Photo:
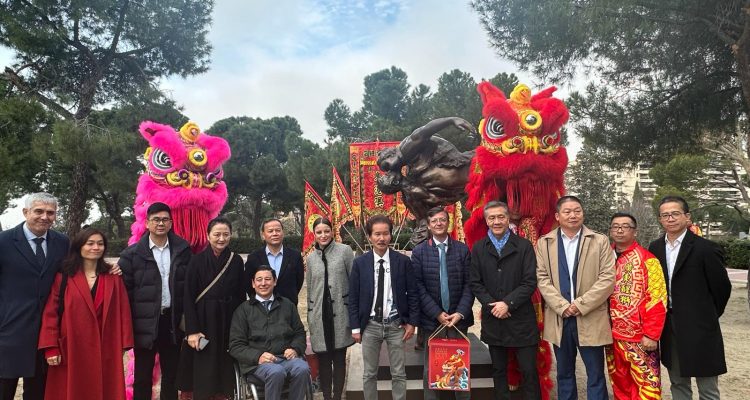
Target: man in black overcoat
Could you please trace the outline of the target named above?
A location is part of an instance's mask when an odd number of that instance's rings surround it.
[[[662,363],[667,367],[671,384],[672,397],[676,400],[692,400],[691,378],[695,376],[700,399],[719,399],[718,376],[727,372],[723,341],[719,320],[728,302],[731,292],[731,286],[726,269],[722,250],[719,245],[696,235],[688,229],[692,222],[687,202],[682,197],[668,196],[661,200],[659,208],[659,219],[666,234],[650,244],[649,249],[660,261],[667,282],[668,300],[667,316],[660,343]]]
[[[539,333],[531,297],[537,287],[536,270],[536,256],[532,245],[529,241],[514,234],[509,230],[510,216],[507,204],[497,201],[489,201],[484,208],[484,215],[488,230],[487,236],[476,242],[473,246],[471,254],[471,286],[473,294],[482,305],[482,315],[481,340],[488,344],[493,367],[493,379],[497,398],[511,399],[507,381],[508,349],[515,349],[520,371],[523,377],[521,387],[523,398],[530,400],[541,398],[536,362]]]

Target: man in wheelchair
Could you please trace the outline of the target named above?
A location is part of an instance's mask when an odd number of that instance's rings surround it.
[[[252,285],[255,290],[255,297],[246,301],[235,310],[231,324],[229,342],[229,354],[239,362],[241,374],[246,377],[251,374],[265,383],[265,398],[269,400],[280,400],[285,379],[289,381],[289,399],[304,399],[307,386],[310,379],[309,365],[302,357],[306,348],[306,338],[305,331],[295,304],[284,297],[274,296],[273,292],[276,282],[276,275],[274,270],[268,266],[259,266],[252,278]]]

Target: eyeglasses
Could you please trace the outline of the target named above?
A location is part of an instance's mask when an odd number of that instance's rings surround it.
[[[448,219],[446,218],[434,218],[429,220],[430,223],[444,223],[448,222]]]
[[[148,220],[157,225],[163,224],[167,224],[172,221],[172,219],[167,217],[168,218],[157,218],[155,217]]]
[[[624,232],[630,231],[631,229],[635,229],[635,227],[630,225],[626,225],[614,225],[610,226],[610,230],[613,231],[617,231],[621,230]]]
[[[686,214],[686,213],[678,211],[674,211],[672,212],[659,214],[659,218],[665,220],[669,220],[671,216],[672,219],[676,219],[682,215]]]
[[[491,215],[486,218],[488,222],[494,222],[495,220],[499,221],[503,221],[508,220],[508,216],[506,215],[501,215]]]

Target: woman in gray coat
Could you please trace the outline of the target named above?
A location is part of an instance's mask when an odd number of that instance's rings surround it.
[[[315,237],[315,248],[306,258],[307,271],[306,276],[308,299],[308,323],[312,350],[318,355],[321,391],[325,400],[340,400],[344,389],[346,348],[353,344],[347,311],[348,303],[349,276],[353,260],[353,251],[349,246],[333,241],[332,224],[327,218],[319,217],[313,223],[313,230]]]

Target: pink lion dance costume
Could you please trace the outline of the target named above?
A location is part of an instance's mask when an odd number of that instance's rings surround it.
[[[468,198],[466,205],[471,214],[464,226],[467,245],[471,246],[478,240],[486,235],[487,229],[483,214],[483,206],[490,200],[501,200],[508,204],[516,233],[536,244],[538,238],[552,229],[555,224],[555,203],[564,192],[564,174],[568,161],[566,150],[560,144],[560,130],[569,118],[568,109],[561,100],[552,97],[555,86],[533,95],[526,85],[517,85],[508,99],[504,93],[487,81],[478,84],[478,89],[483,105],[483,118],[479,125],[481,140],[471,164],[466,191]],[[543,399],[548,400],[553,383],[549,375],[551,366],[551,349],[549,343],[542,340],[539,345],[537,366]],[[521,378],[515,357],[511,356],[508,371],[508,382],[511,387],[519,385]],[[537,290],[531,298],[536,310],[538,327],[541,333],[543,326],[543,309],[541,295]]]
[[[223,178],[222,164],[230,158],[231,153],[228,143],[223,138],[212,136],[202,133],[197,125],[191,122],[186,124],[177,132],[172,127],[145,120],[140,126],[140,133],[150,143],[144,155],[146,170],[139,178],[134,207],[135,221],[131,226],[130,244],[136,243],[146,231],[146,211],[151,203],[160,202],[167,204],[171,209],[174,232],[188,241],[194,254],[203,250],[207,244],[206,229],[208,222],[219,214],[227,199],[227,190]]]
[[[150,143],[144,155],[145,173],[140,176],[136,190],[136,197],[134,207],[135,221],[131,226],[130,244],[136,243],[146,231],[147,209],[153,202],[161,202],[170,206],[174,232],[189,242],[193,253],[198,253],[206,247],[207,243],[206,229],[210,220],[218,216],[228,198],[226,184],[222,181],[223,175],[222,165],[230,158],[231,152],[228,143],[223,138],[211,136],[201,132],[196,124],[189,122],[178,131],[167,125],[146,121],[139,126],[140,133]],[[133,367],[134,359],[132,350],[127,353],[130,357],[127,365],[126,388],[126,398],[132,400]],[[158,357],[154,372],[154,382],[158,379]]]

